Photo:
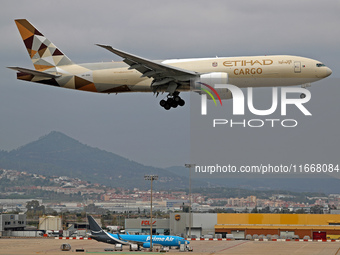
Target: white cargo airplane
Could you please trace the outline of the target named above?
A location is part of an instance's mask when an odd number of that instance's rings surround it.
[[[332,71],[321,62],[313,59],[295,56],[284,55],[244,57],[176,59],[172,60],[158,61],[149,60],[105,45],[96,44],[123,58],[123,62],[75,64],[29,22],[25,19],[20,19],[15,21],[34,66],[36,70],[18,67],[8,67],[17,71],[17,79],[67,88],[93,92],[106,93],[139,92],[167,93],[166,97],[160,101],[160,105],[168,110],[172,107],[183,106],[186,102],[178,95],[183,91],[195,91],[199,93],[209,93],[213,91],[221,99],[233,98],[231,92],[226,89],[214,89],[214,83],[230,84],[240,87],[268,87],[301,85],[305,87],[314,82],[331,75]]]

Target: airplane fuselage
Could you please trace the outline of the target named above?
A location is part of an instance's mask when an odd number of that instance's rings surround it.
[[[139,244],[142,247],[146,248],[150,248],[150,235],[122,235],[114,234],[106,232],[103,232],[99,235],[91,235],[91,238],[99,242],[107,243],[117,245],[115,244],[129,245],[133,243]],[[153,234],[152,239],[153,246],[170,246],[179,247],[181,243],[182,244],[188,244],[191,242],[185,240],[184,238],[176,236],[154,235]]]
[[[167,246],[179,246],[179,244],[184,243],[185,239],[181,237],[175,236],[169,236],[153,235],[152,240],[152,241],[154,245]],[[107,233],[107,234],[116,239],[120,240],[122,244],[128,244],[132,242],[139,243],[149,243],[150,241],[150,235],[119,235],[119,239],[117,234],[115,234]],[[127,241],[122,241],[125,240]]]
[[[325,66],[317,66],[321,62],[308,58],[285,55],[277,55],[273,56],[236,57],[220,58],[190,59],[179,59],[160,61],[159,62],[172,66],[201,73],[206,73],[219,72],[228,74],[228,83],[232,84],[239,87],[266,87],[299,85],[314,82],[327,77],[331,72],[329,68]],[[105,62],[101,63],[76,64],[57,67],[57,72],[52,72],[61,76],[55,80],[54,85],[71,89],[76,89],[93,92],[108,93],[137,92],[152,92],[151,85],[152,79],[145,77],[141,77],[140,73],[134,69],[129,70],[127,65],[122,62]],[[40,80],[42,78],[29,76],[18,76],[19,79],[35,81],[52,85],[50,79]],[[191,86],[180,86],[179,91],[187,91],[191,90]]]
[[[176,59],[161,61],[154,61],[119,50],[107,45],[97,45],[123,58],[123,62],[75,64],[67,56],[25,19],[15,21],[35,69],[36,70],[18,67],[9,67],[18,71],[17,79],[72,89],[101,93],[152,92],[157,93],[168,92],[167,100],[162,99],[159,104],[167,110],[186,104],[179,95],[181,91],[195,91],[202,94],[201,84],[207,85],[214,90],[213,86],[219,82],[223,84],[227,83],[240,87],[269,87],[303,85],[320,80],[330,75],[333,71],[319,61],[308,58],[286,55],[239,57]],[[222,99],[228,99],[233,97],[227,90],[219,90]]]

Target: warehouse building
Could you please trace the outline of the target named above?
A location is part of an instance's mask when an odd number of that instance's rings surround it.
[[[167,234],[185,237],[189,237],[189,225],[191,228],[191,237],[203,237],[207,235],[222,236],[224,239],[228,234],[232,234],[235,239],[244,239],[249,235],[276,235],[284,238],[293,237],[303,239],[306,235],[313,239],[340,239],[340,214],[281,214],[241,213],[192,213],[191,218],[191,225],[189,222],[190,218],[189,213],[170,213],[170,219],[153,219],[153,234]],[[126,230],[135,233],[150,234],[150,224],[149,219],[126,219]]]
[[[150,219],[146,218],[140,218],[136,219],[126,219],[125,222],[125,230],[131,234],[150,234],[150,223],[151,225]],[[155,236],[157,234],[164,235],[168,235],[170,234],[169,227],[169,219],[158,219],[156,218],[152,220],[153,224],[152,232]]]
[[[292,237],[297,236],[301,238],[308,236],[313,239],[336,239],[340,238],[340,215],[332,214],[260,214],[255,213],[253,214],[217,214],[217,223],[215,226],[215,232],[223,235],[232,234],[238,238],[243,239],[248,235],[277,235],[283,237]]]
[[[161,219],[153,218],[153,234],[176,235],[186,237],[189,235],[189,220],[190,218],[188,213],[170,213],[170,219]],[[214,235],[214,228],[217,223],[217,213],[193,213],[192,216],[191,235],[198,237],[208,234]],[[139,219],[125,219],[125,230],[132,234],[150,234],[150,219],[137,218]]]
[[[196,237],[200,237],[206,235],[214,235],[215,231],[214,227],[217,223],[217,213],[192,213],[191,218],[191,236]],[[189,222],[190,218],[189,213],[170,213],[170,235],[179,235],[183,237],[189,236]]]

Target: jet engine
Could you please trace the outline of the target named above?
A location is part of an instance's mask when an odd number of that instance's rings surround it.
[[[213,73],[208,73],[200,75],[199,80],[198,82],[202,83],[207,84],[213,87],[216,85],[214,84],[228,84],[228,73],[220,72],[211,72]]]
[[[193,80],[192,81],[192,85],[191,85],[195,90],[197,92],[200,94],[207,94],[211,93],[215,98],[215,92],[210,88],[214,88],[214,89],[217,93],[221,99],[230,99],[232,98],[232,94],[229,89],[223,88],[215,88],[216,83],[217,84],[228,84],[228,74],[223,72],[211,72],[213,73],[208,73],[200,75],[197,79]],[[213,98],[208,95],[208,99],[212,100]],[[206,92],[208,91],[209,93]]]
[[[150,242],[146,242],[144,243],[143,244],[143,248],[150,248]]]
[[[222,101],[223,100],[228,99],[232,99],[233,97],[231,91],[225,88],[218,88],[214,90],[216,90],[216,91],[219,95]],[[212,100],[212,98],[208,96],[207,98],[208,100]]]

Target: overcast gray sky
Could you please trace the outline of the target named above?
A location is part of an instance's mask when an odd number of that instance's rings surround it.
[[[0,97],[0,149],[11,150],[34,140],[54,130],[62,132],[86,144],[113,152],[146,165],[162,166],[182,165],[190,160],[190,107],[184,107],[169,111],[165,111],[158,105],[159,99],[150,94],[130,94],[106,95],[68,90],[19,81],[17,81],[15,72],[4,67],[9,66],[17,66],[33,68],[15,24],[14,19],[27,18],[48,38],[76,63],[108,61],[121,59],[93,44],[98,43],[109,44],[125,51],[151,59],[278,54],[288,54],[308,57],[322,61],[333,70],[332,78],[339,78],[339,45],[340,5],[338,1],[301,0],[271,1],[267,0],[255,1],[116,1],[109,0],[97,1],[80,0],[76,1],[19,1],[3,0],[0,12],[1,52],[0,63],[1,90]],[[339,109],[338,96],[340,92],[335,81],[324,90],[317,84],[311,89],[313,97],[328,100],[331,96],[333,104]],[[321,123],[323,114],[332,106],[329,100],[326,105],[319,101],[315,108],[320,114],[313,114],[313,123]],[[338,135],[339,120],[326,125],[327,134],[321,134],[329,139]],[[313,130],[308,137],[322,135]],[[280,143],[280,136],[274,132],[272,136]],[[267,134],[255,133],[258,139]],[[183,97],[188,101],[190,97],[187,92]],[[233,137],[244,135],[235,131]],[[250,141],[255,147],[258,140]],[[332,150],[336,149],[337,145],[332,145]],[[191,130],[195,131],[195,127],[191,126]]]

